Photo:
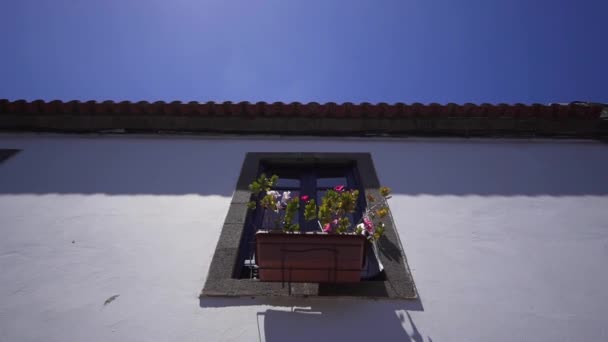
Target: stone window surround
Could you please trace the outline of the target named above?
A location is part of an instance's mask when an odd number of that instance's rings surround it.
[[[296,164],[318,164],[355,163],[364,193],[379,196],[380,184],[369,153],[247,153],[240,174],[210,267],[201,297],[265,297],[288,296],[319,297],[339,297],[401,299],[417,299],[417,292],[398,234],[391,221],[387,222],[384,235],[378,242],[380,261],[384,264],[386,280],[370,281],[348,284],[289,283],[273,282],[263,282],[253,279],[236,279],[234,273],[243,231],[248,219],[247,203],[251,196],[248,186],[257,176],[262,161]]]

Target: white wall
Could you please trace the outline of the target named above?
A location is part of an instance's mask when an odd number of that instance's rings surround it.
[[[20,135],[0,134],[0,148],[20,148],[20,153],[0,166],[0,341],[254,341],[367,340],[380,337],[387,341],[608,341],[608,159],[608,144],[579,141],[465,140],[454,139],[410,140],[318,139],[209,139],[197,137],[139,137]],[[396,191],[390,204],[421,299],[419,303],[392,301],[278,299],[272,300],[216,299],[199,302],[199,297],[245,152],[278,151],[371,152],[381,181]],[[120,296],[105,306],[104,301],[115,294]]]

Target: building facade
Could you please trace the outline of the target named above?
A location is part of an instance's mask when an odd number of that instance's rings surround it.
[[[305,341],[316,340],[457,341],[534,341],[607,340],[608,294],[608,150],[602,106],[579,104],[547,106],[423,106],[375,105],[123,104],[16,102],[5,101],[0,104],[0,158],[0,341]],[[261,296],[228,291],[222,296],[204,295],[214,258],[225,251],[223,229],[230,219],[230,208],[238,199],[238,181],[248,153],[368,153],[379,181],[394,189],[390,204],[403,269],[410,274],[415,295],[404,298],[362,294],[337,296],[314,289],[303,294],[280,290]]]

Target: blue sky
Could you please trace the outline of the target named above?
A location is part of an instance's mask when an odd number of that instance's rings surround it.
[[[512,0],[454,0],[296,1],[104,0],[4,0],[0,6],[0,98],[17,99],[193,101],[373,102],[437,102],[514,103],[587,101],[608,102],[608,1]]]

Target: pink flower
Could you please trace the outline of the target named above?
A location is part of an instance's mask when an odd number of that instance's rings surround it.
[[[338,219],[334,219],[332,222],[334,226],[337,226],[338,224]]]
[[[309,196],[305,195],[304,195],[300,197],[301,200],[305,202],[307,202],[309,200]]]
[[[331,225],[332,224],[328,223],[324,225],[323,230],[325,232],[330,232],[331,230]]]
[[[366,230],[370,233],[372,233],[374,229],[374,227],[373,223],[369,218],[365,217],[363,220],[364,226]]]
[[[338,185],[334,187],[334,190],[338,192],[340,192],[344,191],[345,187],[344,185]]]

